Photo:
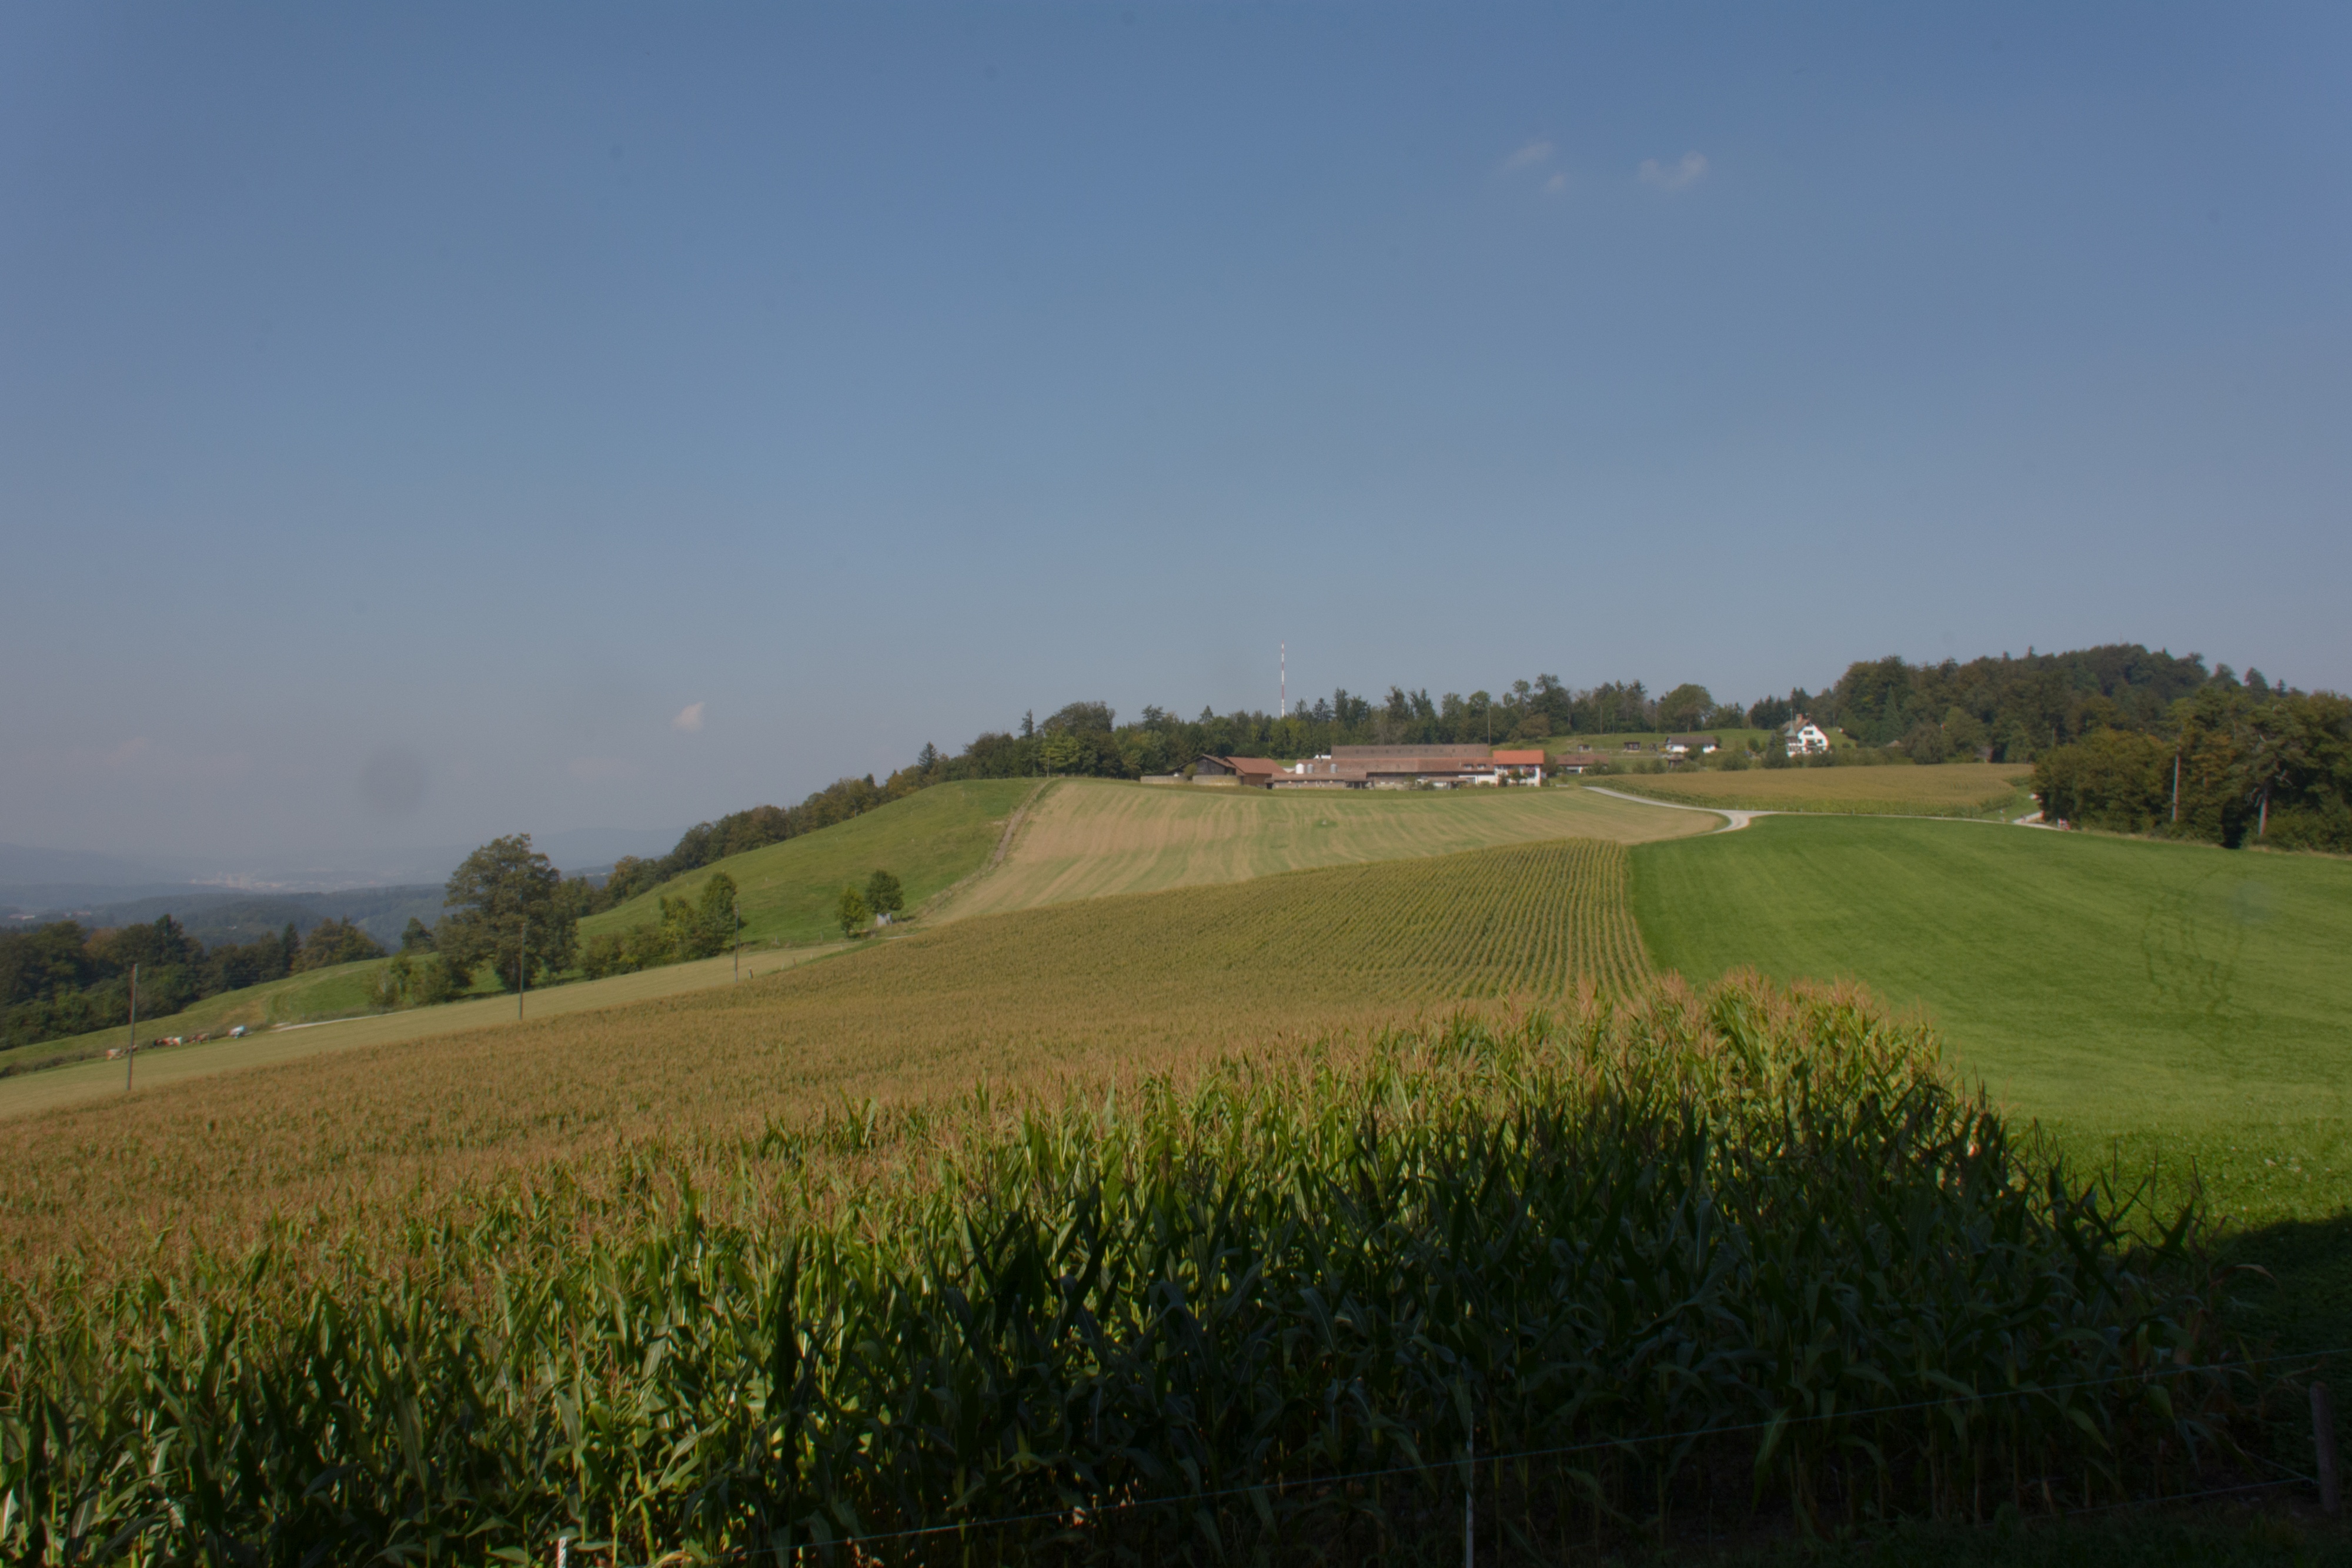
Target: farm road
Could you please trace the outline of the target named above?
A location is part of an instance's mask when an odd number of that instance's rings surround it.
[[[1757,818],[1772,815],[1820,816],[1832,813],[1767,810],[1742,810],[1725,807],[1689,805],[1628,794],[1589,784],[1583,788],[1591,793],[1604,795],[1618,800],[1672,810],[1699,811],[1726,818],[1726,825],[1714,831],[1726,832],[1746,829]],[[1971,821],[1984,822],[1984,819],[1938,817],[1925,813],[1850,813],[1853,815],[1885,815],[1909,820]],[[2042,821],[2040,812],[2012,820],[2005,824],[2058,831],[2054,825]]]
[[[1727,819],[1727,825],[1716,831],[1721,832],[1746,829],[1753,819],[1759,816],[1788,813],[1716,807],[1706,807],[1668,802],[1588,785],[1584,787],[1587,791],[1640,804],[1657,806],[1671,810],[1700,811]]]

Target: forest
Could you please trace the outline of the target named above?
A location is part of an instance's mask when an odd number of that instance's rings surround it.
[[[2047,818],[2088,827],[2217,843],[2352,853],[2352,699],[2332,693],[2308,694],[2266,687],[2251,679],[2243,684],[2210,682],[2176,703],[2158,726],[2103,725],[2039,758],[2032,785]]]

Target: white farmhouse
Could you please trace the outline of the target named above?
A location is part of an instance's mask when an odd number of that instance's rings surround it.
[[[1797,715],[1784,727],[1784,741],[1787,753],[1792,756],[1827,754],[1831,748],[1831,743],[1827,735],[1805,715]]]

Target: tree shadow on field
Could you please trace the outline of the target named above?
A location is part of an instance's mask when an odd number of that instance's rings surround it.
[[[2255,1345],[2282,1354],[2352,1348],[2352,1211],[2322,1219],[2281,1221],[2225,1233],[2215,1240],[2215,1261],[2223,1266],[2250,1266],[2263,1272],[2241,1274],[2230,1288],[2230,1324]]]

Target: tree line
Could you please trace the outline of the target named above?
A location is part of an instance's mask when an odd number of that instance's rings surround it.
[[[2227,664],[2208,671],[2200,653],[2177,656],[2134,643],[2103,645],[2077,651],[1914,664],[1895,656],[1852,664],[1833,685],[1816,695],[1798,687],[1784,699],[1767,699],[1749,709],[1751,723],[1777,727],[1802,713],[1868,747],[1889,747],[1922,763],[1960,758],[2022,763],[2100,729],[2149,730],[2166,724],[2176,702],[2210,685],[2231,687],[2242,684]],[[2266,691],[2260,671],[2248,671],[2243,685]]]
[[[290,922],[278,936],[206,946],[190,936],[173,916],[166,913],[152,922],[91,931],[68,919],[0,936],[0,1049],[128,1024],[132,969],[136,966],[141,1014],[163,1017],[205,998],[309,970],[383,955],[384,948],[355,924],[332,918],[322,922],[303,937]]]
[[[2252,671],[2244,682],[2215,679],[2176,701],[2158,721],[2143,727],[2103,723],[2038,759],[2032,786],[2047,819],[2115,831],[2220,843],[2352,853],[2352,698],[2330,692],[2307,693],[2267,685]]]

